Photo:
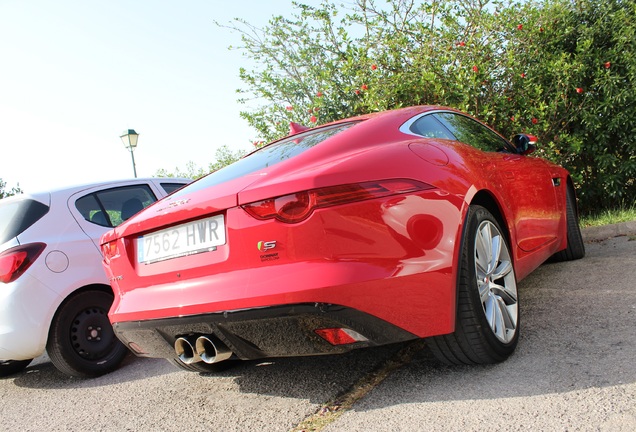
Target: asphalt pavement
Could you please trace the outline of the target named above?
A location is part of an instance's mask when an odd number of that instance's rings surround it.
[[[587,256],[579,261],[543,265],[519,284],[521,301],[521,336],[516,353],[505,362],[497,365],[474,367],[448,367],[437,364],[424,349],[409,364],[397,370],[328,427],[326,431],[356,431],[375,430],[398,431],[635,431],[636,425],[636,223],[585,231]]]

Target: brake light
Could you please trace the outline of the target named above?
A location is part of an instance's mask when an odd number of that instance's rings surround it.
[[[400,179],[359,183],[326,187],[296,193],[251,203],[242,206],[251,216],[260,220],[275,219],[287,223],[298,223],[309,217],[315,209],[378,198],[398,194],[414,192],[433,188],[433,186],[417,181]]]
[[[47,245],[43,243],[31,243],[31,244],[15,247],[5,251],[0,254],[0,283],[9,283],[14,281],[20,277],[35,261]]]

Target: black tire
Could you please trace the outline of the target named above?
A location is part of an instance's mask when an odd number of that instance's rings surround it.
[[[23,370],[32,362],[32,358],[27,360],[0,360],[0,377],[8,376],[14,374]]]
[[[116,369],[129,351],[116,337],[108,317],[108,312],[113,300],[112,294],[101,291],[90,290],[78,293],[69,298],[58,310],[52,322],[47,343],[47,352],[56,368],[67,375],[85,378],[98,376],[111,372]]]
[[[226,370],[236,365],[240,360],[229,359],[221,362],[208,364],[202,361],[187,364],[183,362],[177,357],[173,358],[166,359],[173,365],[183,370],[190,372],[208,373],[215,372],[221,372]]]
[[[566,194],[566,208],[567,230],[567,245],[566,249],[556,253],[551,257],[550,261],[555,262],[569,261],[583,258],[585,255],[585,247],[581,233],[579,223],[578,214],[576,210],[576,206],[575,195],[572,189],[568,186]]]
[[[509,250],[508,242],[494,217],[485,208],[478,206],[471,206],[466,217],[461,245],[458,274],[456,323],[454,334],[432,337],[427,340],[429,348],[439,360],[447,364],[487,364],[501,362],[512,354],[517,344],[519,335],[519,314],[515,274]],[[489,251],[498,250],[496,257],[488,260]],[[485,247],[487,238],[491,238],[489,247]],[[485,262],[490,262],[486,270],[483,266]]]

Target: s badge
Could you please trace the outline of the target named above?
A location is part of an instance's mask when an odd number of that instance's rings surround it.
[[[257,245],[259,251],[263,252],[266,251],[273,249],[276,247],[276,241],[259,241]]]

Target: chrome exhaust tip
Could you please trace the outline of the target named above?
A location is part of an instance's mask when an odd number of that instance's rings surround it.
[[[217,338],[213,336],[199,336],[196,341],[196,355],[204,362],[209,364],[216,363],[229,359],[233,353],[228,347]]]
[[[174,346],[175,352],[180,360],[186,364],[190,364],[198,362],[202,360],[196,351],[193,343],[194,337],[190,340],[186,337],[179,337],[175,342]]]

